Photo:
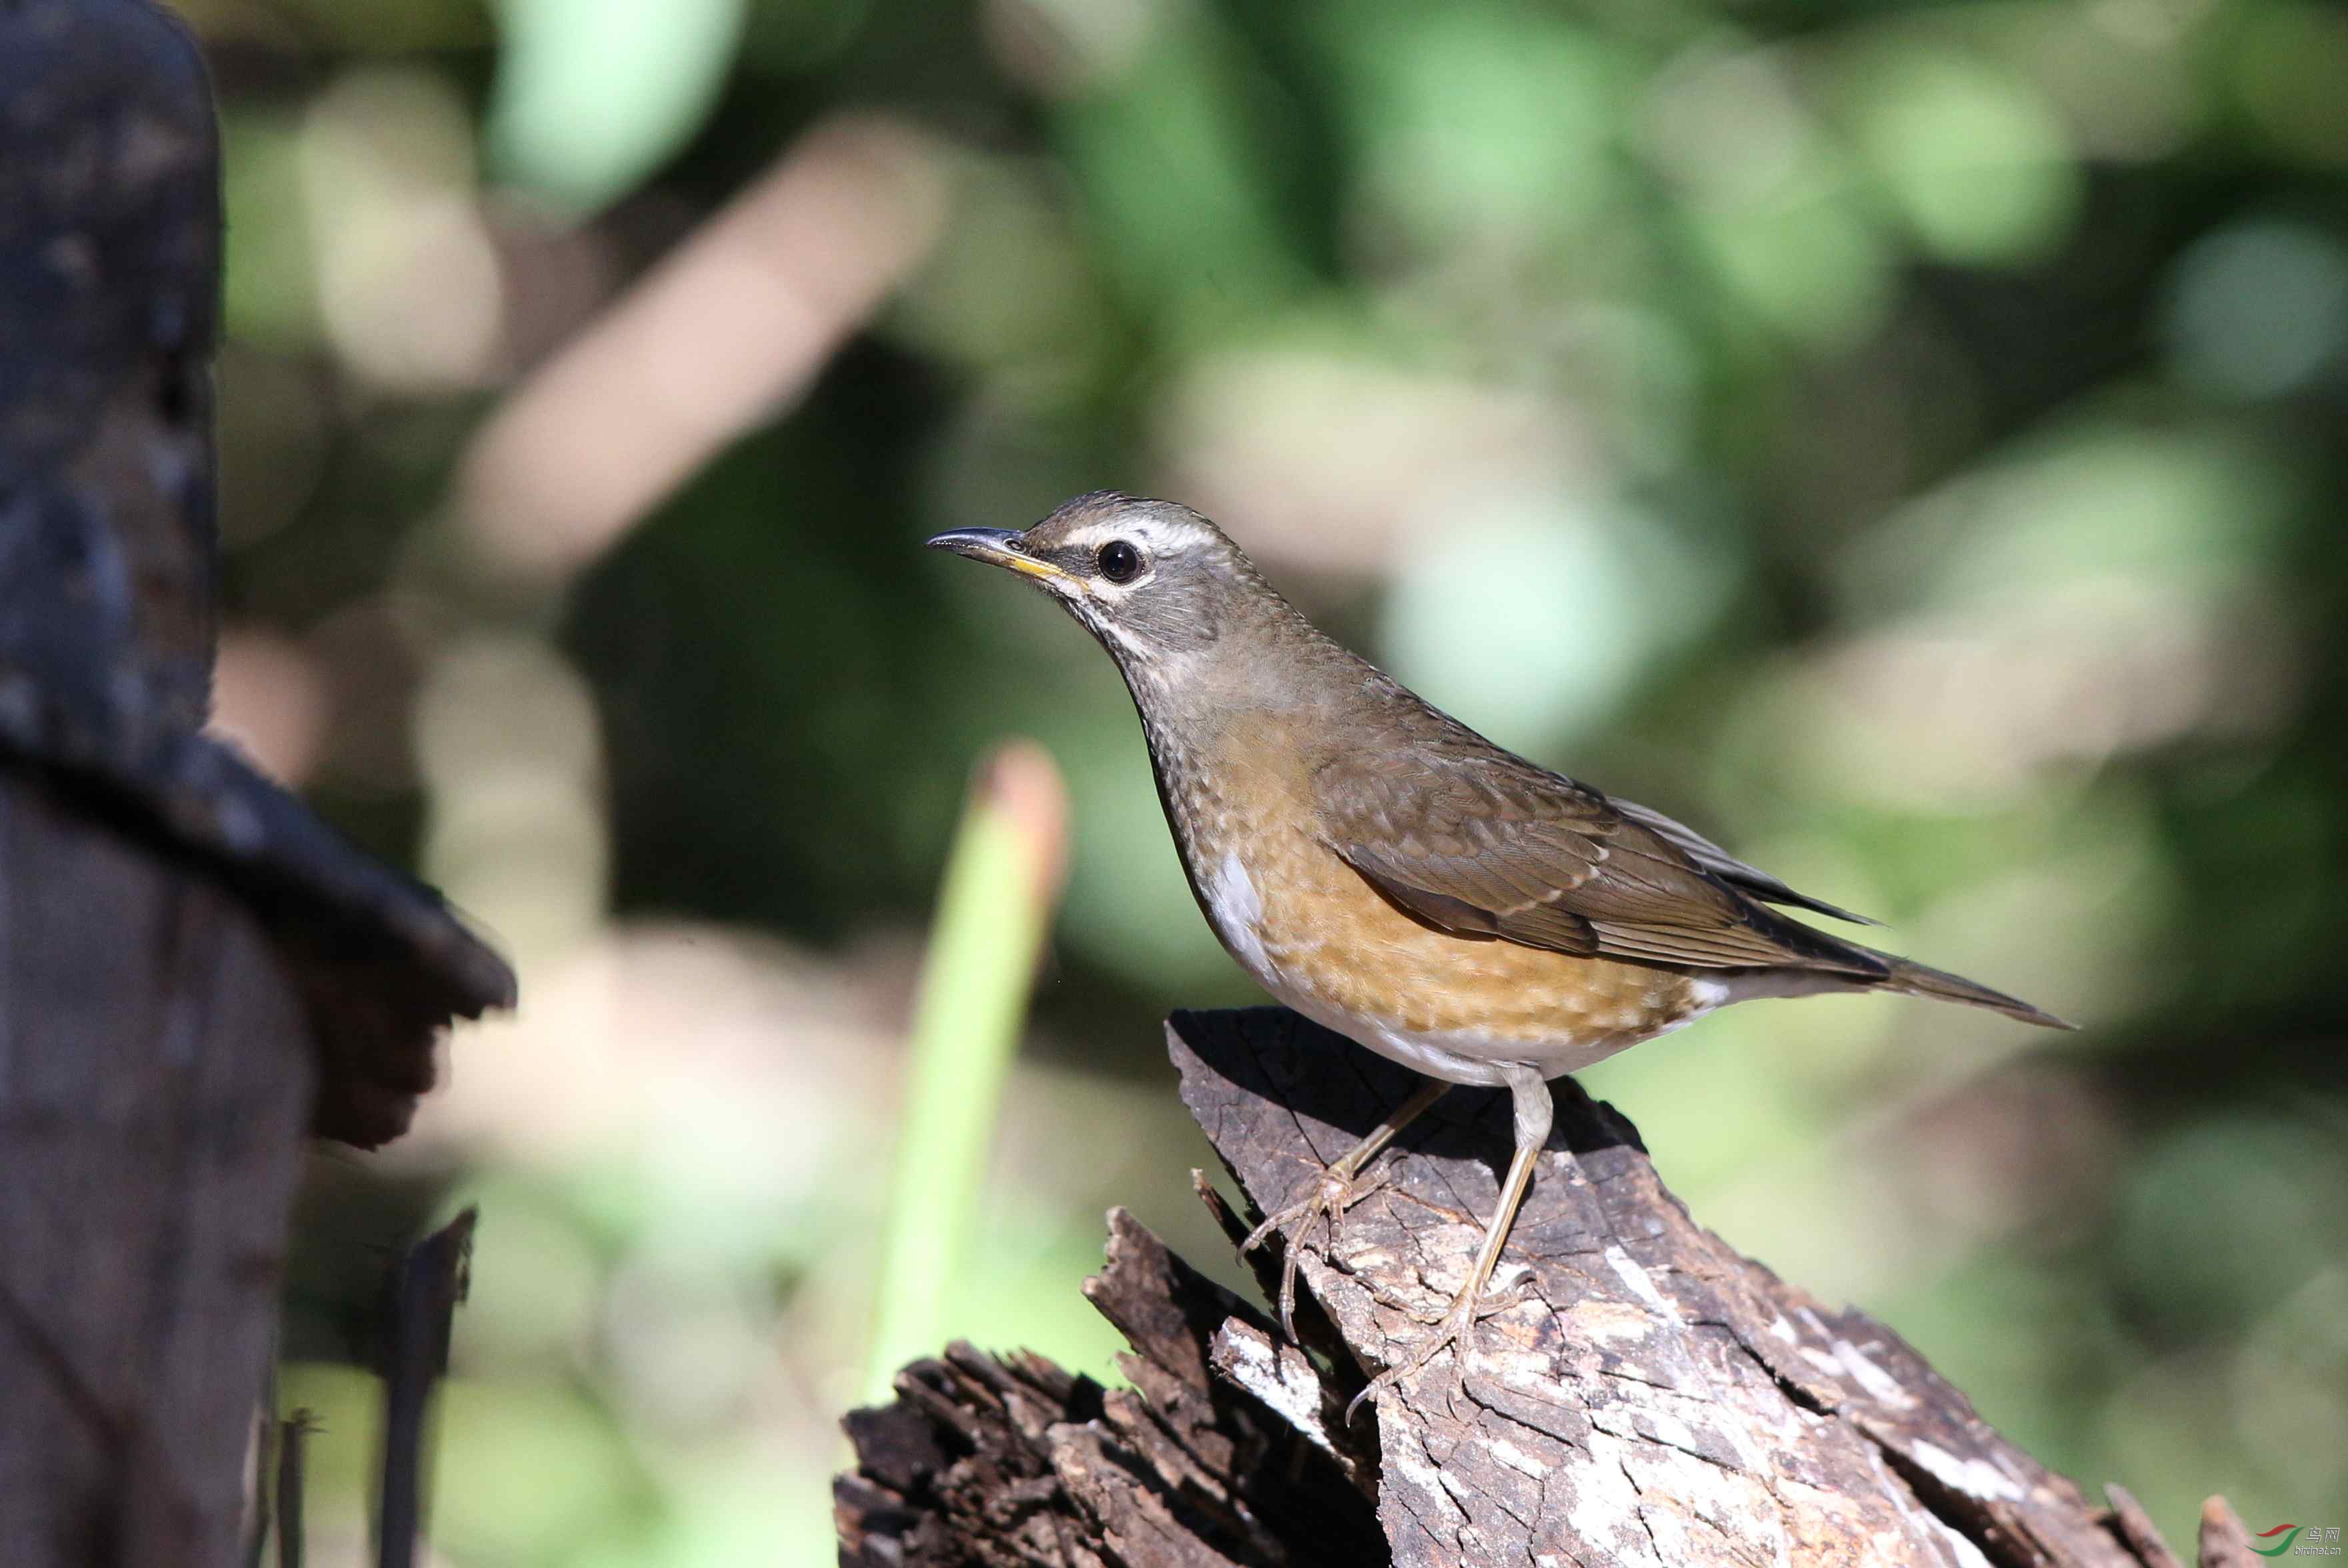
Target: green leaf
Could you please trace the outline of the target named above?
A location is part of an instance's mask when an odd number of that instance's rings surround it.
[[[696,133],[713,108],[742,37],[745,0],[499,0],[498,14],[505,42],[492,98],[489,136],[493,163],[500,177],[575,213],[585,214],[626,193]]]

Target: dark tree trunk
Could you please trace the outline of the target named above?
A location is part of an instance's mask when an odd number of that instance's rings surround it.
[[[397,1134],[432,1076],[434,1035],[445,1022],[510,1000],[512,977],[429,893],[355,855],[235,754],[203,736],[212,660],[214,550],[209,366],[218,282],[218,170],[212,109],[198,53],[179,26],[146,0],[0,0],[0,1564],[224,1564],[238,1562],[247,1453],[272,1340],[280,1261],[303,1138],[311,1130],[369,1144]]]
[[[211,876],[160,860],[36,787],[0,776],[0,1561],[7,1563],[225,1563],[235,1552],[243,1504],[242,1451],[268,1358],[283,1233],[316,1077],[298,995],[258,920]]]

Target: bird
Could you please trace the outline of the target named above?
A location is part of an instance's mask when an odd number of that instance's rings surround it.
[[[1746,999],[1886,990],[1986,1008],[2034,1026],[2072,1027],[2050,1013],[1979,983],[1842,938],[1782,913],[1789,909],[1866,925],[1876,923],[1796,890],[1670,817],[1526,760],[1441,711],[1311,624],[1216,523],[1181,504],[1104,490],[1075,497],[1025,531],[961,527],[928,540],[929,546],[1014,572],[1057,601],[1114,659],[1138,711],[1166,819],[1196,902],[1225,950],[1260,985],[1292,1010],[1424,1076],[1426,1084],[1241,1243],[1242,1253],[1285,1235],[1279,1312],[1292,1338],[1297,1255],[1324,1223],[1332,1243],[1344,1212],[1374,1188],[1364,1169],[1453,1086],[1504,1087],[1512,1097],[1514,1149],[1467,1281],[1433,1330],[1365,1387],[1349,1410],[1454,1347],[1463,1378],[1479,1307],[1551,1128],[1550,1081]]]

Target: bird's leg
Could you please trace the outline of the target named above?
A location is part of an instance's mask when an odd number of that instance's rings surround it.
[[[1378,1183],[1356,1185],[1361,1170],[1406,1128],[1453,1086],[1447,1082],[1429,1078],[1365,1137],[1316,1177],[1308,1196],[1269,1216],[1239,1244],[1241,1255],[1258,1247],[1276,1232],[1288,1232],[1278,1305],[1283,1332],[1293,1340],[1292,1310],[1299,1256],[1315,1224],[1326,1219],[1333,1244],[1337,1215],[1375,1190]]]
[[[1532,1068],[1512,1068],[1509,1081],[1514,1101],[1515,1148],[1497,1206],[1467,1282],[1435,1330],[1403,1361],[1377,1376],[1347,1405],[1348,1421],[1361,1404],[1380,1390],[1416,1372],[1447,1346],[1456,1346],[1460,1379],[1464,1385],[1468,1354],[1483,1295],[1517,1215],[1551,1127],[1552,1103],[1545,1080]]]

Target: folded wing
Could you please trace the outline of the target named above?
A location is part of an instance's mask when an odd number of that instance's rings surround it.
[[[1799,894],[1661,814],[1611,800],[1600,792],[1500,752],[1465,755],[1412,748],[1360,767],[1324,772],[1315,786],[1323,830],[1335,851],[1398,907],[1441,930],[1572,954],[1686,968],[1795,968],[1843,974],[1862,985],[1889,976],[1884,957],[1778,915],[1761,901],[1788,902],[1838,916],[1842,912]]]

